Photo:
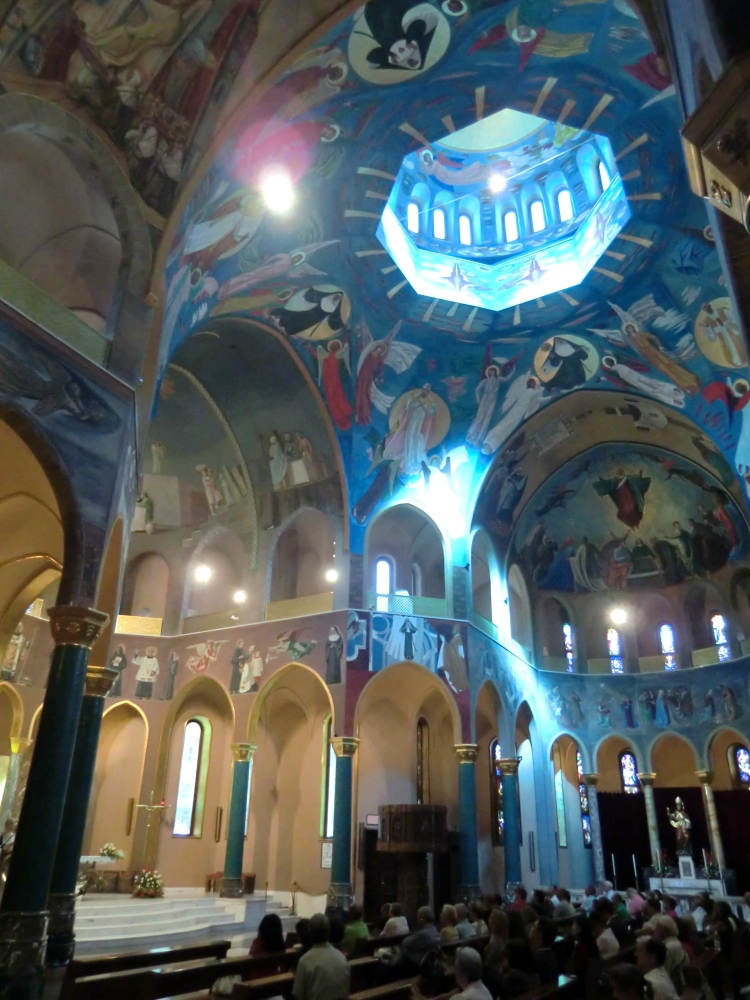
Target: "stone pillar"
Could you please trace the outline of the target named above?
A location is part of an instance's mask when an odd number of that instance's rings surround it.
[[[359,745],[359,740],[353,737],[332,737],[331,741],[336,757],[336,770],[334,812],[334,830],[332,856],[331,881],[328,893],[328,908],[347,908],[353,900],[354,896],[351,874],[352,800],[353,790],[353,759]]]
[[[695,772],[702,786],[704,802],[708,824],[713,861],[718,865],[722,872],[726,867],[723,843],[716,810],[713,790],[712,786],[713,772],[709,770],[700,770]]]
[[[599,887],[605,880],[604,856],[600,818],[598,806],[598,796],[597,787],[599,775],[595,773],[582,774],[583,781],[586,786],[588,799],[595,881]]]
[[[245,830],[251,765],[256,746],[248,743],[237,743],[231,745],[233,757],[233,768],[229,812],[227,824],[227,840],[224,871],[220,893],[221,897],[242,898],[243,894],[242,870],[245,839]]]
[[[518,776],[519,758],[509,758],[496,761],[501,772],[504,830],[505,879],[507,887],[522,883],[522,877],[520,832],[521,824]]]
[[[461,879],[458,894],[460,900],[470,900],[480,897],[478,854],[478,844],[476,810],[475,765],[479,747],[475,744],[459,744],[454,747],[458,759],[459,797],[459,832]]]
[[[11,752],[4,790],[0,806],[0,830],[2,830],[7,819],[11,817],[14,803],[23,756],[32,741],[26,738],[10,737],[10,744]]]
[[[90,795],[93,780],[105,698],[111,686],[117,678],[118,671],[109,667],[89,666],[86,671],[85,688],[77,730],[60,831],[48,899],[49,922],[46,961],[47,966],[67,965],[73,957],[75,942],[74,928],[76,887]]]
[[[108,615],[93,609],[61,605],[49,609],[51,631],[55,643],[44,702],[40,716],[35,750],[29,774],[4,893],[0,905],[0,996],[23,1000],[38,1000],[43,985],[47,932],[47,901],[60,831],[80,712],[90,649],[108,619]]]
[[[653,789],[653,785],[656,777],[656,773],[639,773],[637,776],[642,787],[644,796],[652,861],[652,865],[656,866],[660,862],[661,852]]]

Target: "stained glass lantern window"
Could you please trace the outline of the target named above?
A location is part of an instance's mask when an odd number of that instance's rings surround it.
[[[625,793],[632,794],[636,794],[640,791],[637,775],[637,763],[634,755],[629,749],[620,754],[620,766],[622,786]]]
[[[718,656],[720,661],[725,661],[730,659],[730,651],[727,638],[726,629],[726,624],[723,615],[718,613],[714,613],[711,618],[711,624],[714,636],[714,640],[718,650]]]
[[[574,654],[573,633],[572,626],[567,621],[562,625],[564,642],[567,672],[571,673],[575,670],[574,661]]]
[[[590,809],[588,793],[587,787],[584,780],[583,764],[581,752],[577,749],[576,757],[579,797],[581,813],[581,822],[584,845],[587,848],[591,848],[592,844]]]
[[[624,662],[622,656],[622,644],[619,632],[613,628],[607,629],[607,641],[609,653],[611,673],[616,674],[620,674],[624,673]]]
[[[665,623],[660,626],[659,631],[659,637],[661,650],[665,657],[665,670],[673,670],[677,669],[676,651],[676,643],[674,630],[671,625]]]
[[[750,752],[746,746],[737,746],[735,749],[735,757],[738,776],[741,784],[746,785],[750,785]]]
[[[495,740],[490,745],[492,782],[491,795],[491,801],[493,805],[492,832],[493,843],[500,846],[504,844],[504,822],[502,776],[499,761],[503,758],[499,741]]]

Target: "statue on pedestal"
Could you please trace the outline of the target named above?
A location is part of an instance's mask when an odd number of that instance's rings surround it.
[[[667,812],[670,824],[676,831],[676,850],[678,856],[692,856],[692,839],[691,835],[692,823],[687,813],[682,799],[678,796],[675,800],[675,808],[673,812],[667,806]]]

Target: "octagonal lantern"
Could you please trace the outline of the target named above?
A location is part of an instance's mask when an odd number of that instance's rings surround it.
[[[579,284],[630,218],[630,210],[608,138],[507,108],[409,154],[403,160],[379,224],[377,236],[415,290],[422,295],[498,311]]]

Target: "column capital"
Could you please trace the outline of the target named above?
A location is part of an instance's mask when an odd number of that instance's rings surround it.
[[[229,746],[232,752],[233,760],[236,762],[248,762],[252,760],[255,752],[257,750],[257,746],[249,743],[233,743]]]
[[[637,777],[642,786],[647,787],[653,787],[654,783],[656,779],[656,773],[637,773]]]
[[[496,759],[494,763],[500,770],[502,775],[512,776],[517,775],[521,759],[520,757],[515,757],[511,758]]]
[[[119,671],[108,666],[91,665],[87,665],[85,685],[85,695],[91,697],[96,697],[105,698],[114,682],[118,678]]]
[[[10,746],[12,754],[23,754],[33,742],[31,738],[14,737],[10,736]]]
[[[90,650],[109,620],[109,616],[105,613],[93,608],[86,608],[69,605],[57,605],[48,609],[52,636],[56,646],[76,646]]]
[[[331,739],[331,744],[337,757],[346,757],[353,758],[357,751],[360,742],[358,738],[347,736],[333,736]]]
[[[469,763],[473,765],[476,761],[478,754],[478,745],[468,743],[454,745],[454,750],[458,759],[459,764]]]
[[[600,775],[597,773],[591,772],[593,773],[586,773],[582,774],[582,779],[586,786],[592,786],[596,789]]]
[[[713,771],[709,770],[698,770],[694,773],[702,785],[706,785],[711,786],[714,775]]]

